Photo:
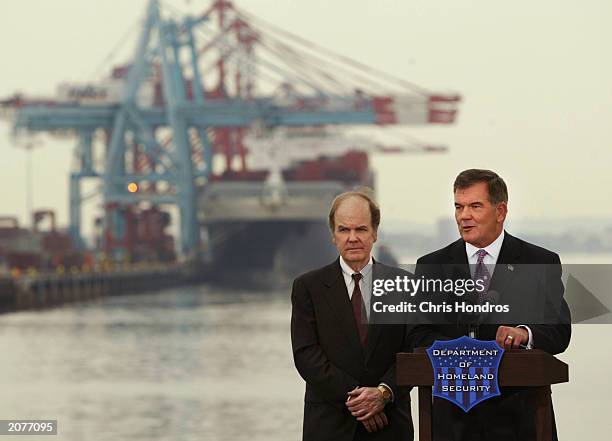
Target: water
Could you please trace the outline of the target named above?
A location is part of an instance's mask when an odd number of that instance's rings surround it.
[[[217,440],[298,439],[301,427],[303,384],[295,370],[291,357],[289,328],[290,306],[286,291],[278,294],[225,292],[202,286],[154,294],[106,299],[95,303],[41,312],[19,313],[1,318],[0,347],[4,348],[0,372],[1,383],[0,418],[58,419],[59,440]]]
[[[285,441],[301,439],[303,383],[294,368],[291,356],[289,331],[290,305],[288,288],[271,293],[227,291],[201,286],[167,291],[154,294],[105,299],[85,305],[74,305],[48,311],[20,313],[0,317],[0,343],[3,353],[0,369],[0,419],[57,419],[60,440],[135,440],[214,440],[233,441],[246,440]],[[612,369],[609,340],[612,334],[610,325],[576,325],[570,349],[560,357],[570,364],[571,383],[553,387],[560,439],[606,439],[612,428],[610,417],[612,388],[607,378]],[[50,437],[3,437],[17,441]],[[413,391],[413,415],[417,396]]]

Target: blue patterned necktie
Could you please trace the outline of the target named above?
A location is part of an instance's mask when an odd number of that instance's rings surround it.
[[[479,304],[483,304],[486,298],[487,293],[491,282],[491,277],[489,271],[487,267],[484,263],[484,257],[488,254],[486,250],[481,249],[476,252],[478,257],[477,260],[477,264],[474,273],[473,280],[482,280],[484,288],[479,294],[478,298]]]

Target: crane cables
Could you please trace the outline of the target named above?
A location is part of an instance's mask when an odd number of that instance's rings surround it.
[[[206,44],[197,52],[200,56],[215,46],[219,51],[221,60],[230,61],[238,66],[243,62],[240,58],[241,54],[237,47],[240,43],[231,39],[230,32],[238,19],[244,22],[254,36],[259,50],[256,57],[257,75],[265,77],[268,82],[290,82],[295,91],[313,90],[317,95],[344,96],[360,91],[373,95],[384,95],[392,92],[407,93],[429,96],[429,91],[415,84],[372,67],[286,31],[242,9],[232,5],[228,9],[224,26],[215,32],[210,26],[196,26],[197,30],[206,37]],[[213,69],[205,69],[202,76],[208,76]],[[204,15],[210,16],[213,10],[209,9]]]
[[[346,56],[335,52],[322,46],[307,40],[268,22],[240,8],[234,7],[234,11],[246,21],[255,28],[265,30],[268,35],[275,34],[282,38],[290,40],[301,47],[306,51],[317,53],[318,59],[323,60],[323,56],[330,60],[329,66],[334,65],[349,72],[351,68],[363,75],[367,75],[378,81],[385,81],[390,85],[392,84],[410,92],[422,95],[429,95],[430,93],[427,89],[378,69],[370,66]]]

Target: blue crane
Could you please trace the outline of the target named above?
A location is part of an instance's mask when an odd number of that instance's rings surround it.
[[[448,124],[454,122],[460,97],[455,94],[437,94],[327,50],[277,28],[224,0],[216,0],[207,11],[198,16],[175,17],[165,13],[158,0],[150,0],[134,57],[130,63],[114,70],[112,78],[115,89],[92,85],[64,89],[60,100],[29,100],[19,96],[0,103],[15,110],[14,125],[16,131],[74,133],[78,136],[79,169],[70,176],[70,233],[78,243],[81,236],[81,181],[92,178],[101,180],[106,215],[104,219],[105,241],[109,244],[125,235],[125,213],[121,207],[143,202],[176,205],[180,213],[181,249],[186,257],[195,258],[200,251],[200,230],[197,215],[197,196],[199,187],[208,185],[214,177],[213,164],[215,154],[225,155],[227,169],[236,168],[234,159],[239,157],[238,173],[246,172],[244,137],[249,131],[270,130],[279,127],[315,127],[337,125]],[[106,145],[104,168],[95,168],[92,147],[94,138],[101,135]],[[125,249],[114,247],[115,259],[125,258]],[[206,78],[217,73],[217,83],[206,87]],[[262,84],[256,91],[256,77]]]

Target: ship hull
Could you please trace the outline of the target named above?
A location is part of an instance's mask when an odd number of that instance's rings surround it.
[[[208,233],[211,246],[211,265],[210,278],[217,280],[247,279],[253,281],[286,281],[302,273],[329,263],[337,256],[337,252],[331,241],[331,234],[325,221],[261,221],[228,222],[209,224]]]
[[[236,183],[213,184],[202,194],[200,204],[203,208],[199,215],[205,239],[207,278],[213,280],[243,281],[247,280],[271,281],[288,280],[302,273],[328,263],[338,255],[332,242],[327,219],[330,204],[334,197],[346,189],[336,182],[317,182],[313,183],[287,183],[276,196],[267,192],[264,184],[251,183],[247,185]]]

